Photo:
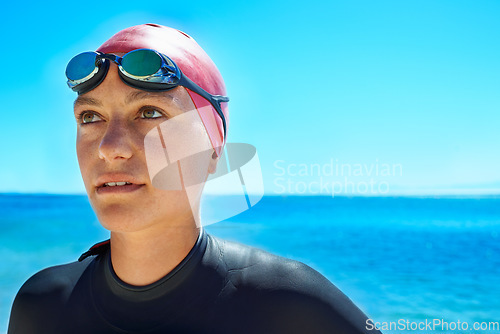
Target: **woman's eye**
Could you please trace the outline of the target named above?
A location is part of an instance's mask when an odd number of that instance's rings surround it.
[[[156,110],[152,109],[148,109],[141,112],[141,118],[151,119],[158,118],[163,116],[164,115]]]
[[[81,116],[81,122],[85,124],[87,123],[91,123],[102,120],[99,116],[94,113],[90,112],[83,112]]]

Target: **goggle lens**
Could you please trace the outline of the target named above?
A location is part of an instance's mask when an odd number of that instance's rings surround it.
[[[92,52],[84,52],[72,58],[68,64],[66,70],[66,75],[68,79],[73,80],[80,80],[85,78],[91,74],[96,68],[95,59],[96,61],[96,53]]]
[[[135,50],[128,53],[122,58],[121,63],[123,70],[132,75],[140,77],[149,76],[157,73],[160,69],[163,63],[161,58],[158,54],[153,51],[149,50]]]

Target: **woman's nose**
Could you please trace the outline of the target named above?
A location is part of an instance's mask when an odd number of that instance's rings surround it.
[[[116,162],[122,160],[131,158],[133,154],[133,145],[130,132],[126,125],[118,121],[110,121],[102,138],[99,147],[99,157],[110,163]]]

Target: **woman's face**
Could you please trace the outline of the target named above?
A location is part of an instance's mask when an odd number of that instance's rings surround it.
[[[194,143],[199,147],[211,147],[209,139],[203,124],[199,118],[175,117],[197,110],[188,94],[182,86],[166,92],[152,93],[133,88],[123,83],[119,77],[117,66],[112,64],[105,79],[100,85],[89,92],[79,96],[75,102],[74,109],[77,124],[77,154],[83,180],[92,206],[101,224],[109,230],[119,232],[131,232],[143,230],[153,226],[192,226],[199,218],[199,205],[193,205],[193,198],[197,198],[198,204],[204,182],[209,174],[215,171],[217,160],[212,157],[213,150],[208,150],[196,155],[196,159],[173,162],[178,167],[165,169],[177,172],[172,176],[185,174],[196,175],[196,179],[204,181],[187,192],[184,186],[177,190],[162,189],[153,186],[148,170],[148,164],[159,164],[147,157],[144,140],[147,133],[161,138],[164,148],[167,141],[164,137],[168,136],[168,144],[178,151]],[[162,129],[172,128],[163,126],[169,122],[176,127],[174,131],[158,136]]]

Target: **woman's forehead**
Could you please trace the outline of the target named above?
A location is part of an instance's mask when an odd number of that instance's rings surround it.
[[[182,112],[184,112],[195,109],[194,103],[184,87],[180,86],[164,91],[148,91],[139,89],[128,85],[122,81],[118,74],[118,67],[114,64],[112,64],[105,78],[101,84],[87,93],[78,96],[74,103],[75,108],[85,105],[90,105],[100,107],[104,107],[107,105],[117,105],[115,104],[130,105],[136,103],[148,101],[154,101],[168,107],[177,108]]]

